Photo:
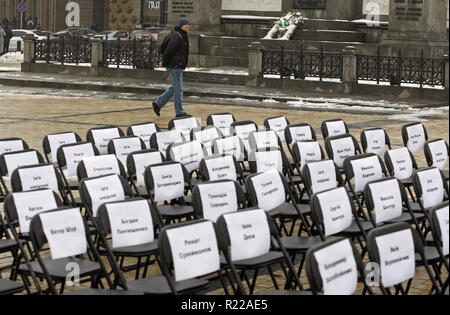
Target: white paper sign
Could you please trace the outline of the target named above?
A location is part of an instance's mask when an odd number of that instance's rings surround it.
[[[307,141],[309,142],[297,142],[297,146],[300,158],[300,171],[303,172],[304,167],[306,163],[311,162],[318,161],[322,160],[322,153],[320,145],[317,141],[311,142]]]
[[[231,136],[233,137],[229,137],[222,139],[218,139],[214,141],[215,145],[215,149],[218,151],[214,153],[220,154],[222,154],[233,155],[236,159],[238,161],[243,161],[244,159],[244,147],[242,146],[238,136]]]
[[[218,217],[223,214],[238,211],[238,206],[235,183],[233,182],[224,182],[222,183],[215,183],[199,185],[198,187],[200,192],[204,219],[216,222]]]
[[[399,179],[405,179],[411,177],[413,172],[413,164],[411,159],[410,154],[407,148],[403,147],[403,148],[396,149],[388,151],[390,157],[393,165],[395,177]]]
[[[276,132],[271,130],[272,131],[261,131],[253,132],[250,134],[250,138],[252,139],[250,143],[254,146],[253,149],[272,147],[278,147],[279,143],[278,142],[278,138]]]
[[[410,229],[401,231],[377,237],[375,240],[379,251],[381,266],[381,281],[384,287],[390,287],[408,280],[415,276],[415,255],[413,237]]]
[[[249,151],[250,151],[249,136],[250,133],[257,130],[255,125],[253,124],[249,124],[245,125],[239,125],[234,127],[235,129],[236,135],[243,141],[245,148]]]
[[[195,117],[190,117],[185,119],[174,120],[174,124],[175,130],[179,131],[183,134],[186,139],[190,139],[190,134],[191,130],[201,126]]]
[[[377,224],[398,218],[402,215],[403,207],[401,193],[398,182],[395,178],[390,180],[374,183],[369,184],[369,188],[371,192],[374,204],[376,221]]]
[[[284,203],[286,198],[285,193],[284,186],[279,173],[276,169],[274,169],[253,177],[250,179],[253,183],[257,197],[258,203],[258,207],[266,211],[269,211],[279,206]]]
[[[13,193],[13,198],[17,213],[20,227],[20,233],[29,233],[29,228],[31,220],[35,215],[41,212],[48,210],[56,209],[58,207],[55,199],[53,191],[49,190],[44,190],[40,191],[33,191],[25,192]]]
[[[111,227],[112,243],[113,248],[117,248],[147,244],[154,241],[153,223],[148,202],[145,200],[137,200],[135,201],[128,201],[124,202],[107,204],[106,207],[108,214]]]
[[[92,211],[94,216],[96,218],[98,209],[102,204],[111,202],[116,201],[120,201],[125,199],[125,193],[121,181],[117,175],[107,176],[91,180],[85,181],[85,184],[89,193],[92,205]]]
[[[324,223],[325,231],[325,236],[327,237],[343,231],[350,227],[352,223],[352,210],[349,198],[345,188],[344,187],[340,187],[333,190],[322,193],[318,195],[318,199],[321,207]]]
[[[210,181],[220,180],[227,179],[235,181],[237,180],[237,176],[236,169],[234,162],[233,157],[229,155],[222,157],[213,159],[209,159],[205,160],[205,164],[208,170],[209,177]]]
[[[171,156],[172,160],[182,163],[189,172],[193,172],[195,170],[199,168],[200,162],[204,157],[201,143],[198,141],[193,141],[173,146],[171,149]]]
[[[288,125],[287,121],[285,117],[280,117],[276,118],[268,120],[268,122],[270,129],[276,132],[281,141],[285,141],[285,130]]]
[[[213,125],[218,128],[222,133],[226,137],[231,135],[230,128],[231,125],[234,121],[232,115],[212,115],[211,118],[212,116]]]
[[[328,135],[329,137],[341,135],[346,133],[346,130],[345,125],[343,121],[336,121],[332,122],[328,122],[326,123],[326,127],[328,131]]]
[[[152,135],[152,134],[157,132],[156,126],[154,123],[152,123],[148,124],[131,126],[132,131],[134,135],[139,137],[143,140],[145,144],[147,149],[150,149],[150,139]]]
[[[444,187],[441,174],[439,169],[435,168],[428,170],[417,172],[420,182],[422,189],[422,193],[423,207],[428,208],[435,207],[444,201]]]
[[[72,177],[77,176],[77,169],[78,165],[84,158],[91,157],[95,156],[94,150],[91,143],[87,143],[83,144],[65,147],[61,150],[63,150],[66,161],[68,176]]]
[[[136,177],[137,181],[136,181],[138,186],[145,186],[145,180],[144,173],[145,175],[145,170],[148,166],[161,163],[163,162],[162,159],[161,154],[158,150],[158,152],[150,152],[135,154],[133,154],[133,157],[136,170]]]
[[[436,211],[436,214],[439,224],[442,237],[443,247],[443,253],[445,256],[449,255],[449,207],[447,204],[447,206]]]
[[[86,171],[88,177],[96,177],[106,175],[115,174],[120,175],[120,168],[117,159],[115,155],[104,155],[102,156],[96,156],[84,158],[83,160]]]
[[[333,159],[337,165],[338,167],[342,168],[344,163],[345,158],[356,155],[355,154],[355,146],[353,141],[351,137],[347,137],[345,138],[337,139],[330,142],[332,148],[333,154]]]
[[[271,240],[271,236],[266,214],[260,209],[255,210],[240,212],[224,215],[225,223],[226,221],[231,247],[231,260],[235,262],[241,260],[254,258],[266,254],[270,251]]]
[[[92,130],[92,134],[94,141],[95,144],[99,151],[101,155],[107,154],[108,152],[108,145],[109,141],[115,138],[119,138],[120,137],[119,130],[116,128],[109,128],[111,129],[106,129]]]
[[[18,140],[12,140],[10,141],[0,141],[0,155],[4,153],[8,153],[13,152],[20,151],[24,150],[23,143],[22,141]]]
[[[166,157],[167,149],[172,143],[182,143],[184,140],[182,135],[180,131],[176,130],[173,130],[165,132],[160,132],[156,133],[157,137],[156,136],[158,146],[158,150]]]
[[[174,199],[179,198],[184,195],[184,177],[182,168],[180,164],[173,164],[161,166],[151,167],[151,171],[153,179],[154,185],[154,190],[155,194],[154,199],[155,202],[170,200]]]
[[[57,161],[57,151],[59,147],[66,144],[70,144],[75,143],[77,142],[76,137],[74,133],[65,133],[63,134],[58,134],[48,135],[48,139],[51,152],[52,161]]]
[[[203,143],[203,144],[208,143],[219,137],[220,137],[219,131],[215,128],[214,127],[210,127],[202,130],[196,131],[194,130],[193,136],[194,134],[194,140],[197,140]]]
[[[282,160],[281,151],[277,150],[278,151],[269,151],[255,152],[255,157],[257,168],[257,172],[260,173],[275,169],[280,173],[282,173],[283,169],[283,162]]]
[[[374,130],[364,131],[364,132],[367,142],[367,150],[366,148],[367,153],[372,153],[376,154],[380,156],[385,152],[386,141],[386,137],[385,132],[381,129],[376,129],[378,130]]]
[[[175,279],[177,282],[216,272],[220,269],[220,259],[215,231],[212,222],[208,221],[200,223],[167,230],[167,236],[170,243],[174,266],[175,274]]]
[[[423,147],[426,141],[424,128],[422,124],[415,124],[417,125],[410,126],[406,128],[406,131],[408,135],[408,141],[407,146],[411,152],[415,152]]]
[[[337,185],[336,170],[334,162],[331,160],[326,160],[322,161],[306,163],[310,174],[312,187],[311,188],[313,193],[318,193],[329,189],[336,188]]]
[[[53,165],[47,165],[43,166],[39,166],[30,168],[20,169],[18,171],[23,191],[28,191],[42,189],[50,189],[58,193],[59,191],[58,183],[55,169]]]
[[[134,137],[136,138],[125,138],[113,139],[113,141],[115,149],[115,153],[117,158],[124,166],[126,169],[127,163],[127,158],[130,153],[142,150],[141,143],[141,141],[139,137]]]
[[[448,150],[446,144],[444,140],[439,140],[441,141],[437,141],[428,143],[429,148],[432,154],[433,165],[431,165],[438,168],[441,170],[443,170],[447,164],[448,160]]]
[[[39,213],[44,233],[48,241],[48,242],[53,260],[84,254],[87,252],[87,242],[85,232],[85,228],[81,214],[79,209],[73,208],[74,209],[63,210],[55,212],[45,213]]]
[[[5,161],[7,168],[9,176],[11,176],[14,170],[19,167],[39,164],[39,160],[36,151],[31,151],[27,152],[14,154],[9,154],[4,156]]]
[[[351,163],[353,169],[355,182],[355,192],[362,192],[366,184],[368,183],[382,178],[383,174],[382,169],[378,156],[373,156],[371,157],[363,158],[352,160]]]
[[[346,239],[322,249],[314,253],[314,256],[317,262],[322,280],[324,293],[326,295],[351,295],[356,291],[358,280],[358,274],[357,267],[352,248],[348,239]]]
[[[288,127],[292,139],[292,143],[308,140],[313,140],[312,137],[311,127],[309,126],[299,126],[297,127]]]

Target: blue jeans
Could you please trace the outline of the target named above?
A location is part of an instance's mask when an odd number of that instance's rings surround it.
[[[174,104],[176,115],[180,115],[185,114],[185,112],[182,107],[183,89],[183,69],[177,69],[167,68],[167,70],[170,74],[172,78],[173,84],[170,88],[165,91],[155,102],[159,107],[163,108],[174,95]]]

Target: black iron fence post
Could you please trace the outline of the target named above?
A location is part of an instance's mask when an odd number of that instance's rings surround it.
[[[45,60],[47,64],[50,63],[50,59],[51,47],[52,42],[49,38],[46,42],[46,49]]]
[[[398,61],[398,82],[397,82],[399,86],[401,85],[402,81],[402,51],[400,48],[399,52]]]
[[[377,50],[376,68],[376,77],[377,83],[379,86],[380,82],[381,64],[380,48],[378,45]]]
[[[324,81],[323,80],[323,75],[324,59],[323,61],[324,55],[323,50],[323,46],[321,46],[320,51],[320,65],[319,74],[320,82]]]
[[[419,67],[419,74],[420,88],[423,88],[424,78],[424,52],[422,48],[421,53]]]
[[[280,59],[280,79],[284,78],[283,77],[284,63],[284,45],[281,46]]]
[[[60,61],[63,66],[64,64],[65,48],[65,40],[62,36],[61,40],[60,55]]]
[[[116,58],[117,68],[119,68],[120,67],[121,47],[120,48],[121,44],[119,36],[117,39],[117,47],[116,54],[117,52]]]

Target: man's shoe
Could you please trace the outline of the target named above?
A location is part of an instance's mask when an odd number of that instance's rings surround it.
[[[154,102],[152,103],[155,114],[159,117],[160,117],[160,112],[161,108]]]
[[[176,118],[185,117],[192,117],[186,113],[184,113],[182,114],[176,115]]]

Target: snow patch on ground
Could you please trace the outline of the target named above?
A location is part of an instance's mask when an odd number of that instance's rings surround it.
[[[24,57],[22,53],[18,52],[12,52],[1,56],[0,59],[0,64],[5,64],[22,63],[24,59]]]

